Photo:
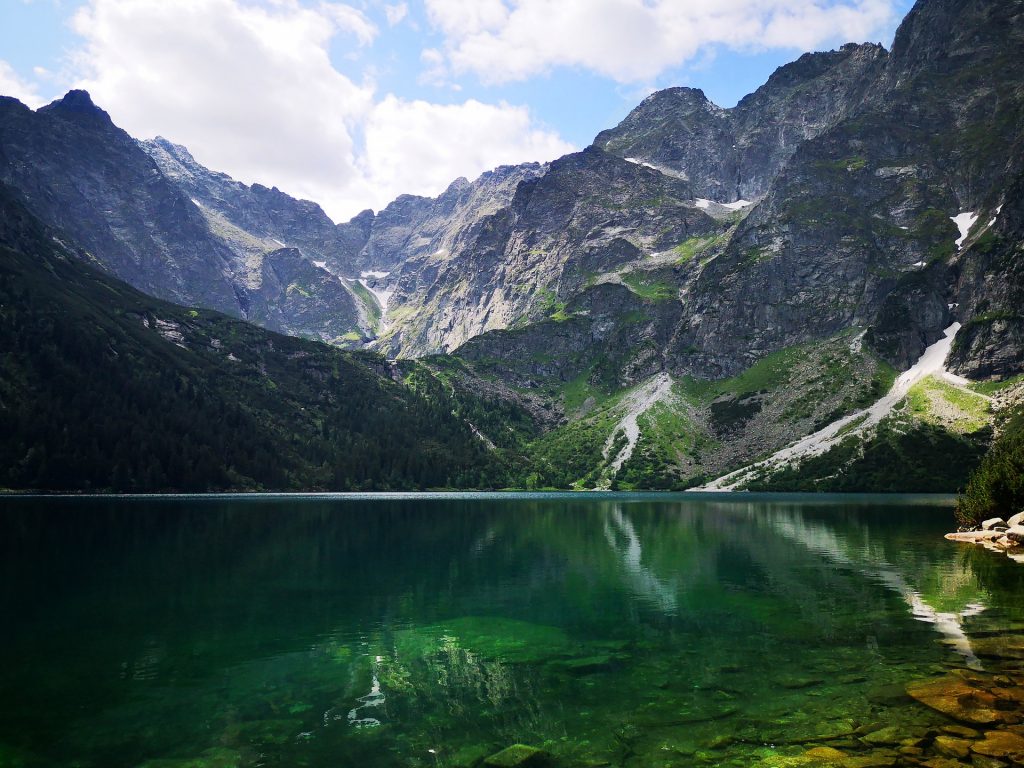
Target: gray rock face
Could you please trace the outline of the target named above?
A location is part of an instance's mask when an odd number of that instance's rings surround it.
[[[768,351],[797,342],[813,327],[826,335],[847,326],[869,326],[868,342],[898,367],[907,367],[953,318],[973,326],[978,315],[957,298],[958,260],[972,263],[970,242],[961,255],[954,244],[959,234],[949,218],[996,194],[1006,183],[1006,153],[995,148],[1020,141],[1022,125],[1004,117],[1022,110],[1019,68],[1006,67],[1006,51],[1021,52],[1024,24],[1021,4],[978,3],[934,2],[920,5],[902,26],[894,51],[861,104],[835,126],[803,143],[773,182],[763,202],[743,221],[723,256],[706,270],[693,289],[687,328],[678,335],[684,349],[697,349],[697,354],[676,354],[674,363],[681,371],[730,373]],[[977,342],[988,349],[1019,345],[1019,331],[1010,323],[995,329],[1000,341]],[[1008,303],[1020,281],[1017,277],[995,290]],[[945,27],[952,13],[957,19],[952,35]],[[991,366],[1004,372],[1011,364],[1007,360]],[[994,91],[1002,95],[998,107],[990,98]],[[1008,356],[1022,364],[1018,351]],[[956,317],[948,308],[960,304]]]
[[[185,150],[164,142],[153,144],[155,161],[81,91],[72,91],[64,98],[34,113],[13,99],[0,99],[0,179],[14,188],[41,219],[85,248],[95,262],[117,277],[150,294],[184,304],[215,309],[290,334],[332,341],[359,329],[362,312],[348,288],[329,273],[291,251],[284,257],[280,237],[298,240],[315,255],[318,236],[325,241],[334,227],[314,204],[290,200],[274,190],[249,190],[221,174],[212,174],[194,162]]]
[[[411,310],[395,321],[381,347],[391,354],[412,355],[451,350],[483,332],[542,321],[565,310],[566,301],[627,263],[641,265],[658,253],[669,251],[692,237],[719,232],[721,225],[694,205],[689,184],[593,148],[556,160],[542,176],[519,183],[511,205],[483,218],[453,239],[450,246],[407,262],[401,269],[396,303]]]
[[[776,71],[766,84],[731,109],[721,109],[710,102],[702,91],[688,88],[670,88],[651,95],[617,127],[600,133],[593,144],[607,151],[689,179],[697,196],[725,203],[739,199],[756,200],[764,194],[772,180],[802,142],[815,137],[850,113],[859,103],[872,78],[885,62],[886,52],[880,45],[848,45],[834,52],[808,54]]]
[[[23,199],[42,220],[72,238],[112,274],[153,295],[183,303],[195,304],[242,316],[232,281],[227,277],[233,257],[231,251],[211,235],[202,216],[182,193],[167,181],[128,135],[114,125],[106,113],[94,106],[85,92],[72,91],[63,99],[34,112],[12,98],[0,98],[0,180],[17,190]]]
[[[540,164],[500,167],[471,182],[463,178],[455,181],[436,199],[403,194],[378,214],[366,210],[348,222],[336,226],[316,204],[291,198],[279,190],[256,185],[248,186],[199,165],[185,148],[160,138],[140,144],[166,176],[198,206],[214,232],[234,250],[247,280],[267,303],[263,310],[250,318],[279,330],[292,294],[261,287],[267,269],[263,262],[269,253],[284,247],[294,248],[311,264],[340,279],[335,286],[321,276],[304,283],[309,294],[293,323],[294,329],[314,329],[323,340],[339,341],[339,329],[358,325],[362,339],[373,339],[380,327],[371,317],[382,309],[372,297],[352,293],[359,281],[378,291],[393,292],[396,287],[411,280],[435,254],[449,254],[475,223],[510,204],[519,182],[538,177],[545,169]],[[400,304],[403,295],[399,289],[395,304]]]
[[[1020,306],[1016,259],[1004,258],[1002,267],[983,262],[972,240],[959,252],[953,215],[978,208],[1007,184],[1006,148],[1020,140],[1021,74],[1010,62],[1023,56],[1020,3],[938,1],[919,5],[902,26],[892,54],[875,45],[850,45],[829,54],[809,54],[776,72],[767,84],[729,111],[716,108],[698,90],[674,88],[652,95],[616,128],[599,134],[593,149],[574,158],[595,158],[598,147],[624,159],[643,173],[658,171],[685,184],[671,193],[721,201],[762,198],[729,236],[668,277],[682,304],[675,327],[658,333],[670,342],[661,352],[663,365],[674,373],[714,378],[734,374],[773,351],[856,327],[867,329],[866,343],[899,368],[907,367],[957,318],[966,325],[956,355],[981,361],[977,373],[1004,375],[1024,364],[1014,306]],[[659,246],[634,236],[647,214],[664,228],[687,207],[655,206],[649,215],[635,198],[607,201],[597,163],[561,159],[535,187],[524,186],[511,206],[462,239],[464,251],[446,252],[403,274],[398,297],[409,313],[393,326],[382,348],[396,355],[451,349],[477,334],[538,322],[626,265],[657,259]],[[691,224],[672,233],[678,245],[694,235],[714,231]],[[1009,227],[1015,213],[1007,203],[1001,220]],[[558,231],[570,234],[564,243],[550,242]],[[536,341],[542,347],[549,332],[545,324]],[[986,318],[985,307],[1002,307]]]
[[[151,157],[165,177],[186,194],[201,210],[215,231],[220,230],[225,239],[245,257],[267,253],[267,244],[272,249],[288,246],[298,248],[311,260],[326,261],[346,274],[363,266],[356,260],[368,235],[367,226],[361,225],[372,213],[360,214],[349,227],[337,227],[316,203],[292,198],[279,190],[257,184],[247,186],[222,173],[214,172],[197,163],[186,148],[159,137],[155,140],[139,142],[140,147]],[[231,238],[231,228],[237,228],[236,239]]]
[[[967,320],[960,332],[951,354],[951,365],[959,374],[975,378],[1004,377],[1019,373],[1024,367],[1024,173],[1019,173],[1002,196],[992,199],[1003,201],[996,205],[984,205],[970,241],[959,259],[958,297],[960,314]]]

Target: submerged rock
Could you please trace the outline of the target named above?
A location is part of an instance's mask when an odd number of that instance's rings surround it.
[[[493,768],[536,768],[549,764],[549,758],[546,752],[537,748],[521,744],[514,744],[484,760],[484,765]]]
[[[997,709],[995,696],[965,679],[956,675],[948,675],[939,679],[912,683],[907,686],[907,693],[922,704],[962,722],[983,725],[989,725],[1016,721],[1016,717],[1011,714]]]
[[[603,654],[556,662],[556,666],[570,673],[581,675],[589,674],[602,671],[606,671],[611,668],[613,660],[611,656],[607,654]]]
[[[945,534],[947,540],[970,543],[979,543],[987,541],[993,541],[1001,538],[1005,535],[1003,531],[989,530],[982,530],[978,531],[968,531]]]
[[[965,739],[942,735],[935,738],[934,744],[935,750],[942,755],[955,758],[965,758],[969,756],[971,749],[971,742]]]
[[[239,768],[242,764],[242,758],[241,753],[231,749],[217,747],[206,750],[200,755],[196,757],[180,759],[155,759],[144,762],[139,768]]]
[[[1008,760],[1015,764],[1024,764],[1024,736],[1014,732],[1002,730],[986,732],[984,740],[973,743],[972,752],[987,757]]]
[[[889,726],[869,733],[863,737],[863,741],[869,744],[876,745],[892,745],[899,744],[905,735],[900,728],[893,726]]]

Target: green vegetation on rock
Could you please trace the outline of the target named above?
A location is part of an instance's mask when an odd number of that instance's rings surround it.
[[[1017,407],[1006,419],[999,436],[975,472],[971,476],[957,505],[957,517],[961,524],[973,526],[990,517],[1008,517],[1024,509],[1024,408]]]

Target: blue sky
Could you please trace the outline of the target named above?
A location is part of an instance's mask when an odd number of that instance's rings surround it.
[[[0,91],[37,107],[74,87],[86,87],[119,125],[141,139],[160,134],[189,147],[200,162],[250,183],[258,181],[319,202],[338,221],[365,207],[380,208],[399,193],[437,194],[458,175],[473,177],[496,164],[549,159],[588,144],[599,130],[615,125],[650,91],[677,84],[700,88],[719,105],[729,107],[764,82],[774,69],[807,51],[833,48],[846,41],[891,43],[896,26],[912,5],[911,0],[406,0],[0,0]]]

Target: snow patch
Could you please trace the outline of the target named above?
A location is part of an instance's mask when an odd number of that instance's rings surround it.
[[[275,238],[271,238],[273,242],[277,243],[279,246],[283,247],[287,247],[285,243]]]
[[[751,201],[741,199],[731,203],[721,204],[726,208],[732,211],[740,210],[753,204]]]
[[[972,228],[978,219],[978,215],[973,212],[963,212],[950,219],[959,227],[960,236],[956,243],[958,250],[962,248],[962,246]]]
[[[363,271],[359,274],[361,278],[369,278],[380,279],[388,277],[390,274],[390,272],[377,271],[371,270]]]
[[[369,285],[367,280],[361,278],[357,281],[374,296],[380,306],[382,314],[386,314],[389,301],[395,290],[380,290]]]
[[[912,266],[920,268],[926,266],[926,262],[924,261],[919,261],[915,263]]]
[[[696,207],[701,209],[705,209],[709,208],[713,201],[707,199],[697,198],[696,197],[695,202]]]
[[[626,157],[628,158],[623,158],[628,162],[637,165],[657,170],[660,170],[657,166],[641,160],[638,158]]]

